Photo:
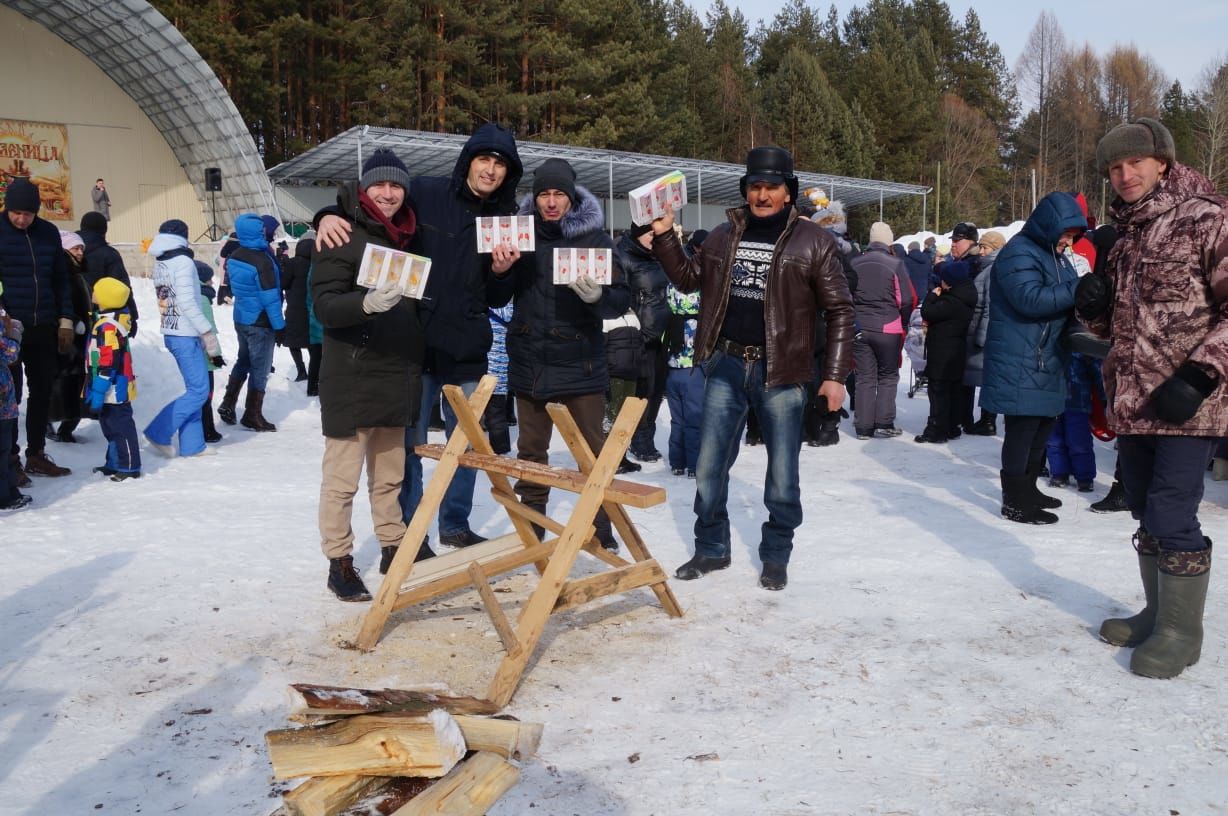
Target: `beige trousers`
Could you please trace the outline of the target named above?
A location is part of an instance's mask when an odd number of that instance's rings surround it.
[[[382,546],[399,546],[405,530],[398,496],[404,475],[405,453],[405,429],[400,427],[359,428],[355,436],[346,438],[326,438],[322,467],[322,480],[319,505],[319,524],[322,551],[330,559],[346,556],[352,552],[354,536],[351,524],[353,500],[357,491],[364,461],[366,465],[369,498],[376,537]]]

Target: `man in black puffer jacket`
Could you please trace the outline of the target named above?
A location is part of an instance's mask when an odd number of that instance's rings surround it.
[[[438,403],[442,385],[459,385],[468,397],[486,372],[492,334],[487,314],[486,288],[491,271],[489,258],[478,255],[475,218],[512,214],[515,210],[515,191],[524,170],[511,131],[489,122],[479,127],[465,144],[450,177],[416,177],[410,183],[409,196],[419,216],[418,228],[411,251],[431,258],[432,264],[424,297],[418,305],[426,343],[421,406],[415,424],[406,434],[406,472],[399,499],[404,521],[410,521],[422,496],[422,463],[412,448],[425,442],[432,407]],[[451,483],[439,511],[439,541],[450,546],[467,546],[486,540],[469,528],[476,471],[459,468]],[[317,214],[320,235],[316,249],[345,242],[348,225],[334,207]],[[450,435],[457,422],[449,404],[445,406],[445,428]]]
[[[566,405],[593,451],[598,453],[605,442],[602,421],[608,374],[602,321],[624,315],[630,304],[630,295],[612,243],[602,228],[605,222],[600,203],[589,191],[576,185],[574,168],[561,159],[547,159],[534,173],[533,196],[523,199],[520,214],[536,216],[536,252],[522,257],[513,251],[514,262],[506,275],[497,276],[492,291],[492,305],[501,306],[514,297],[516,311],[508,328],[509,386],[515,393],[519,427],[518,458],[546,464],[554,425],[545,408],[549,401]],[[612,251],[612,283],[602,286],[586,276],[568,286],[554,285],[553,256],[554,248],[604,248]],[[520,480],[514,488],[523,502],[544,514],[550,489]],[[608,549],[617,549],[606,514],[602,510],[595,521],[599,541]],[[493,258],[498,270],[503,256],[498,251]]]
[[[0,217],[0,277],[8,313],[23,324],[25,330],[18,363],[12,365],[17,394],[21,392],[23,368],[29,390],[26,415],[26,473],[52,477],[68,475],[71,470],[56,465],[45,452],[45,431],[50,405],[53,382],[59,368],[57,353],[68,353],[72,347],[74,322],[69,285],[68,264],[57,227],[37,215],[41,205],[38,188],[25,178],[10,181],[5,194],[5,212]],[[19,483],[26,478],[20,469],[18,441],[15,434],[11,453]]]

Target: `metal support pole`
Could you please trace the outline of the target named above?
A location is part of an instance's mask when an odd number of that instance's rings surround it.
[[[702,169],[698,170],[697,189],[697,225],[696,229],[703,229],[703,203],[702,180]]]
[[[925,230],[927,223],[927,194],[923,192],[923,212],[922,219],[921,230]]]
[[[882,188],[880,188],[879,203],[879,220],[882,221],[883,219],[883,205],[884,201],[883,192]]]
[[[609,227],[610,236],[613,241],[614,235],[614,175],[612,159],[608,159],[608,166],[609,202],[609,216],[610,218]]]

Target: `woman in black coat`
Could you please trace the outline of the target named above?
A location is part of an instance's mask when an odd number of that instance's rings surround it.
[[[962,404],[960,398],[966,357],[967,333],[977,302],[976,288],[970,276],[971,268],[966,261],[954,261],[940,264],[937,270],[941,284],[927,295],[921,307],[921,314],[927,325],[925,349],[930,413],[926,428],[914,441],[921,443],[941,443],[961,436]]]
[[[320,346],[310,344],[307,305],[308,280],[314,248],[314,234],[309,233],[301,238],[296,246],[294,258],[286,262],[282,269],[281,281],[286,303],[285,326],[280,338],[280,343],[289,349],[297,369],[296,382],[308,380],[308,388],[313,391],[311,372],[315,372],[314,380],[318,383],[318,373]],[[309,349],[309,364],[305,368],[302,353],[303,348]]]

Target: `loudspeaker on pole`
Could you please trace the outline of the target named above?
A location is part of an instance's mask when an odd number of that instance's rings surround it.
[[[220,168],[216,167],[209,167],[204,170],[205,176],[205,191],[216,192],[222,190],[222,174]]]

